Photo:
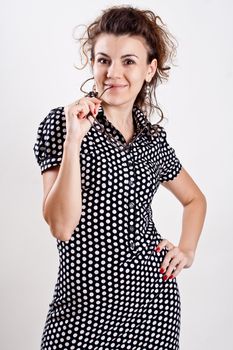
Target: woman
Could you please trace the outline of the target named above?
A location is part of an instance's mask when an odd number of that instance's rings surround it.
[[[168,31],[158,23],[159,17],[150,11],[144,11],[127,6],[109,8],[88,27],[86,39],[82,45],[83,52],[90,57],[96,93],[88,94],[68,106],[53,108],[39,125],[34,151],[42,172],[44,190],[43,215],[57,241],[60,261],[58,278],[43,333],[41,349],[81,350],[128,349],[179,349],[180,321],[180,297],[176,278],[182,270],[192,265],[198,240],[203,226],[206,209],[206,198],[179,161],[174,150],[167,142],[167,135],[163,127],[158,124],[152,125],[148,118],[155,107],[163,114],[157,105],[153,107],[152,96],[159,81],[168,78],[165,63],[174,54],[175,46]],[[184,207],[182,231],[178,246],[161,237],[153,222],[151,203],[160,183],[175,195]]]

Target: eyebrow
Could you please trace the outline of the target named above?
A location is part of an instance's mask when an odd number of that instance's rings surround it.
[[[122,56],[121,57],[121,58],[132,57],[132,56],[138,58],[139,60],[139,57],[137,55],[133,54],[126,54]],[[102,55],[106,57],[110,58],[110,56],[105,53],[101,52],[99,52],[95,54],[97,55],[99,55],[97,54]]]

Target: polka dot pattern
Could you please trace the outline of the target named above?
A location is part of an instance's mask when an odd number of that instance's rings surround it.
[[[133,140],[127,144],[122,134],[107,120],[101,107],[97,118],[108,134],[112,135],[118,144],[108,138],[93,125],[82,140],[80,156],[82,198],[82,211],[80,220],[69,241],[56,240],[59,256],[59,268],[57,280],[44,327],[41,344],[41,350],[108,350],[112,349],[143,350],[149,349],[158,350],[179,350],[180,318],[181,305],[179,289],[176,279],[163,281],[159,269],[168,249],[158,253],[153,248],[163,239],[154,224],[151,205],[152,200],[161,182],[171,180],[178,175],[182,166],[173,149],[168,143],[165,130],[160,125],[157,134],[151,136],[149,123],[139,108],[134,108],[133,113],[136,130]],[[62,162],[62,146],[66,136],[64,107],[56,107],[40,123],[35,144],[33,150],[42,173],[48,169]]]

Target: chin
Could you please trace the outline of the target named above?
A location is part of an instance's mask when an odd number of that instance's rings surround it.
[[[131,103],[131,100],[127,100],[120,98],[108,98],[103,100],[103,104],[107,104],[108,105],[117,107],[117,106],[121,107],[119,106],[125,105]]]
[[[128,104],[135,100],[131,97],[129,97],[116,95],[112,95],[110,96],[106,96],[102,98],[103,102],[109,105],[115,105],[113,106]]]

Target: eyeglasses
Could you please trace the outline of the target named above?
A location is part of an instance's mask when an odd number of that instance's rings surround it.
[[[94,121],[92,121],[90,117],[94,118],[93,117],[91,112],[89,112],[86,116],[86,117],[90,122],[97,132],[101,132],[106,135],[109,141],[113,142],[115,146],[117,146],[120,150],[124,150],[128,149],[139,136],[145,130],[147,126],[145,125],[138,133],[137,131],[139,130],[139,126],[137,121],[135,118],[136,126],[137,124],[137,129],[133,136],[132,140],[128,143],[125,144],[125,145],[114,138],[115,137],[108,133],[107,133],[105,128],[103,126],[97,119],[96,117]],[[111,86],[110,86],[103,90],[103,92],[99,95],[101,96],[98,96],[98,92],[92,91],[91,91],[84,96],[87,97],[94,97],[100,99],[103,95],[108,89],[111,89]]]

